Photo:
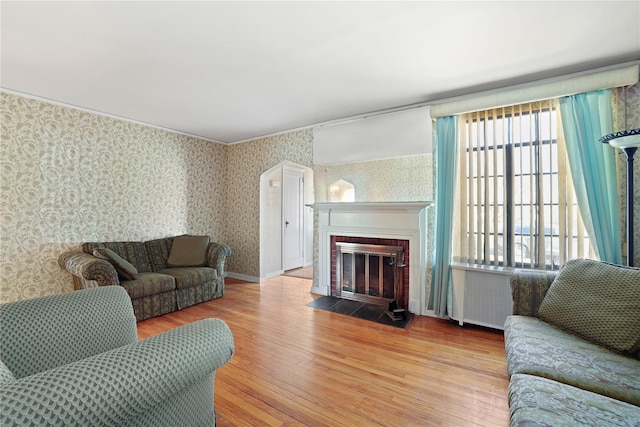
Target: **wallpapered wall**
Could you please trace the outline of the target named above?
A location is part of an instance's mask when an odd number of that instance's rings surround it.
[[[334,182],[340,179],[346,180],[355,186],[355,202],[403,201],[429,201],[433,199],[433,167],[432,154],[426,154],[399,158],[329,166],[315,165],[314,170],[315,196],[315,202],[329,202],[329,186]]]
[[[0,143],[0,302],[71,291],[71,278],[57,266],[57,256],[64,251],[78,248],[83,241],[142,240],[184,233],[207,234],[232,246],[234,253],[227,263],[227,270],[249,276],[259,277],[259,178],[261,173],[285,160],[313,168],[312,131],[298,131],[231,146],[226,146],[154,128],[0,92],[0,116],[2,129]],[[356,184],[356,201],[432,200],[432,155],[411,157],[329,167],[315,166],[316,202],[328,201],[328,184],[341,178]],[[628,128],[640,128],[640,83],[628,91]],[[640,212],[640,155],[636,154],[634,196],[636,212]],[[621,179],[625,176],[625,157],[619,152]],[[636,221],[635,241],[640,243],[640,221]],[[618,114],[617,129],[623,129],[622,114]],[[636,250],[635,265],[640,265],[640,251]],[[625,189],[623,180],[620,190],[623,202]],[[622,111],[622,96],[617,110]]]
[[[634,266],[640,266],[640,151],[637,151],[634,157],[634,241],[635,251]],[[626,98],[627,102],[627,129],[633,129],[640,128],[640,83],[639,83],[627,89],[627,94]],[[618,175],[620,179],[620,191],[621,215],[623,231],[622,240],[626,242],[626,207],[627,203],[626,186],[626,170],[627,166],[626,155],[620,150],[618,150]],[[615,110],[615,130],[621,130],[625,129],[624,118],[624,105],[625,99],[623,89],[617,89],[617,107]],[[626,258],[626,250],[622,255]]]
[[[226,264],[227,270],[249,276],[260,277],[259,244],[260,229],[259,225],[260,213],[259,206],[260,174],[286,160],[309,168],[313,168],[313,136],[311,130],[293,132],[234,145],[227,147],[227,178],[225,188],[227,193],[225,223],[226,242],[231,246],[234,252]]]
[[[0,150],[0,213],[0,301],[4,302],[73,290],[70,276],[57,265],[58,254],[70,249],[79,249],[79,244],[84,241],[143,240],[185,233],[209,234],[214,239],[224,239],[225,218],[224,214],[226,163],[225,146],[149,127],[0,92],[2,132]]]

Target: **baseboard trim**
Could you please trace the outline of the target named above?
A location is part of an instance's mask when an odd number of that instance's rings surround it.
[[[226,272],[224,277],[228,277],[240,280],[257,283],[261,282],[260,278],[253,276],[246,275],[233,272]]]
[[[278,271],[267,274],[263,277],[261,277],[261,280],[265,280],[282,275],[284,272],[284,270],[279,270],[281,271]]]

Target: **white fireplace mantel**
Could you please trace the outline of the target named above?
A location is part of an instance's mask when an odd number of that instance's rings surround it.
[[[409,240],[409,311],[415,314],[426,314],[426,294],[427,242],[426,208],[432,204],[426,200],[417,202],[364,202],[318,203],[308,206],[319,212],[318,225],[319,250],[318,257],[318,277],[311,290],[315,294],[330,295],[331,289],[331,249],[330,244],[332,236],[346,236]]]
[[[399,211],[403,210],[410,211],[419,211],[432,204],[430,203],[432,202],[420,201],[418,202],[339,202],[319,203],[307,205],[312,208],[319,211],[361,212],[374,211]]]

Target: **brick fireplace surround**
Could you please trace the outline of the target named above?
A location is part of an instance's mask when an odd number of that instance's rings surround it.
[[[405,306],[409,312],[422,315],[426,313],[426,209],[431,202],[374,202],[366,203],[355,202],[351,203],[318,203],[309,206],[318,211],[318,276],[314,281],[311,292],[322,295],[335,295],[335,242],[370,243],[398,246],[403,246],[405,250],[405,262],[407,266],[403,269]]]

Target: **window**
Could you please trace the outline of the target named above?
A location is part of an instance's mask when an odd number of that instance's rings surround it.
[[[460,131],[460,150],[458,166],[458,194],[454,232],[453,260],[463,263],[543,269],[557,269],[568,259],[593,256],[576,203],[556,108],[556,101],[550,100],[541,102],[470,113],[461,116]]]

